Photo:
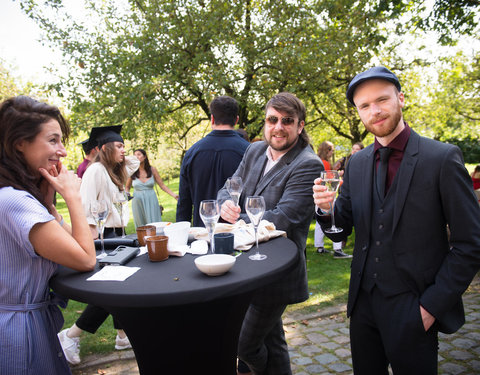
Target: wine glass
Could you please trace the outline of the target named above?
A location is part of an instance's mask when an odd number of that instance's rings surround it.
[[[231,197],[232,200],[237,207],[238,205],[239,200],[243,187],[243,183],[241,177],[231,177],[227,179],[226,184],[226,188]]]
[[[254,227],[256,244],[256,253],[249,256],[249,259],[254,260],[262,260],[267,258],[267,256],[259,253],[258,242],[258,227],[261,220],[265,212],[266,208],[264,198],[261,196],[250,196],[246,198],[245,209],[248,216],[250,220]]]
[[[220,208],[217,200],[204,200],[200,202],[199,211],[200,216],[209,234],[210,240],[211,249],[212,253],[215,253],[214,242],[214,238],[215,228],[216,224],[219,219],[220,215]]]
[[[334,170],[325,170],[327,171],[322,171],[320,176],[322,181],[321,184],[327,187],[327,191],[332,192],[337,192],[340,185],[340,179],[338,171]],[[335,226],[334,213],[334,202],[330,202],[331,227],[323,231],[327,233],[338,233],[343,231],[343,229]]]
[[[106,201],[102,199],[103,200],[98,200],[91,202],[90,211],[96,223],[97,228],[100,236],[101,242],[101,253],[97,257],[97,259],[101,259],[107,255],[105,251],[104,244],[104,232],[105,222],[108,215],[109,211],[108,205]]]
[[[128,196],[124,190],[115,193],[113,199],[113,204],[120,217],[121,221],[122,234],[122,238],[125,238],[125,230],[124,217],[125,209],[128,203]]]

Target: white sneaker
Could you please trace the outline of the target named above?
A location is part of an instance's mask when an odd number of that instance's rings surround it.
[[[65,356],[68,362],[72,364],[76,364],[80,363],[80,358],[79,354],[80,350],[79,345],[80,338],[78,337],[71,338],[67,336],[68,329],[65,329],[58,333],[58,337]]]
[[[127,349],[132,347],[127,336],[124,338],[123,339],[119,337],[119,336],[117,333],[116,340],[115,349],[120,350],[122,350]]]

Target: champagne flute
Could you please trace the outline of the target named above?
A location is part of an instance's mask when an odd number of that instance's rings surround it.
[[[258,227],[261,220],[265,212],[266,208],[264,198],[261,196],[250,196],[246,198],[245,209],[248,216],[250,220],[254,227],[256,244],[256,253],[249,256],[249,259],[254,260],[262,260],[267,258],[267,256],[259,253],[258,242]]]
[[[120,191],[119,191],[114,195],[113,200],[113,204],[120,217],[121,221],[122,234],[122,238],[126,237],[125,233],[125,229],[124,218],[125,209],[128,203],[128,196],[124,190]]]
[[[104,230],[106,219],[109,213],[109,209],[106,201],[102,199],[103,200],[98,200],[91,202],[90,211],[96,223],[97,228],[100,236],[101,242],[101,253],[97,257],[97,259],[101,259],[107,255],[105,251],[104,244]]]
[[[337,192],[340,185],[340,179],[338,171],[334,170],[325,170],[327,171],[322,171],[320,176],[322,181],[321,184],[327,187],[327,191],[332,192]],[[338,233],[343,231],[343,229],[335,226],[334,213],[334,202],[330,202],[331,227],[323,231],[327,233]]]
[[[212,253],[215,253],[214,242],[214,238],[215,228],[216,224],[219,219],[220,215],[220,208],[217,200],[204,200],[200,202],[199,211],[200,216],[209,234],[210,240],[211,249]]]
[[[226,184],[226,188],[231,197],[232,200],[236,206],[238,206],[239,200],[243,187],[243,183],[241,177],[231,177],[227,179]]]

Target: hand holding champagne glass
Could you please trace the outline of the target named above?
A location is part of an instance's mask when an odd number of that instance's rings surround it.
[[[214,242],[214,238],[215,228],[216,224],[219,219],[220,215],[220,208],[217,200],[204,200],[200,202],[199,211],[200,216],[209,234],[210,240],[211,249],[212,253],[215,253]]]
[[[101,242],[101,253],[97,257],[97,259],[101,259],[107,255],[105,251],[104,244],[104,230],[106,219],[108,215],[109,211],[108,205],[106,201],[102,199],[103,200],[98,200],[91,202],[90,211],[96,223],[97,228],[100,236]]]
[[[327,171],[322,171],[320,176],[322,181],[321,184],[327,187],[327,191],[332,192],[337,192],[340,185],[340,179],[338,171],[334,170],[325,170]],[[330,202],[330,208],[331,222],[332,224],[330,228],[323,230],[327,233],[338,233],[343,231],[343,229],[335,226],[334,213],[334,202]]]
[[[255,234],[256,248],[256,252],[254,255],[250,255],[248,259],[255,260],[262,260],[267,258],[267,256],[259,253],[258,244],[258,227],[263,216],[265,212],[266,207],[264,199],[262,196],[250,196],[246,198],[245,209],[248,216],[250,220],[254,227]]]
[[[243,183],[241,177],[231,177],[227,179],[226,184],[226,188],[232,199],[232,200],[236,206],[238,206],[239,200],[243,187]]]

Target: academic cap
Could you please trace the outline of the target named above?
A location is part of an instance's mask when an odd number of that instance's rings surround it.
[[[107,143],[111,142],[115,142],[115,141],[124,143],[124,141],[120,134],[123,125],[114,125],[116,126],[96,127],[92,128],[89,140],[95,144],[96,142],[96,146],[100,147]]]
[[[96,147],[96,144],[90,142],[90,138],[78,143],[78,145],[81,145],[85,154],[88,154],[92,149]]]
[[[396,75],[386,68],[382,66],[378,66],[370,69],[359,74],[353,78],[348,87],[346,94],[346,96],[350,103],[354,106],[353,96],[356,89],[360,84],[368,80],[375,79],[381,79],[386,80],[394,84],[399,91],[401,91],[401,86],[399,81]]]

